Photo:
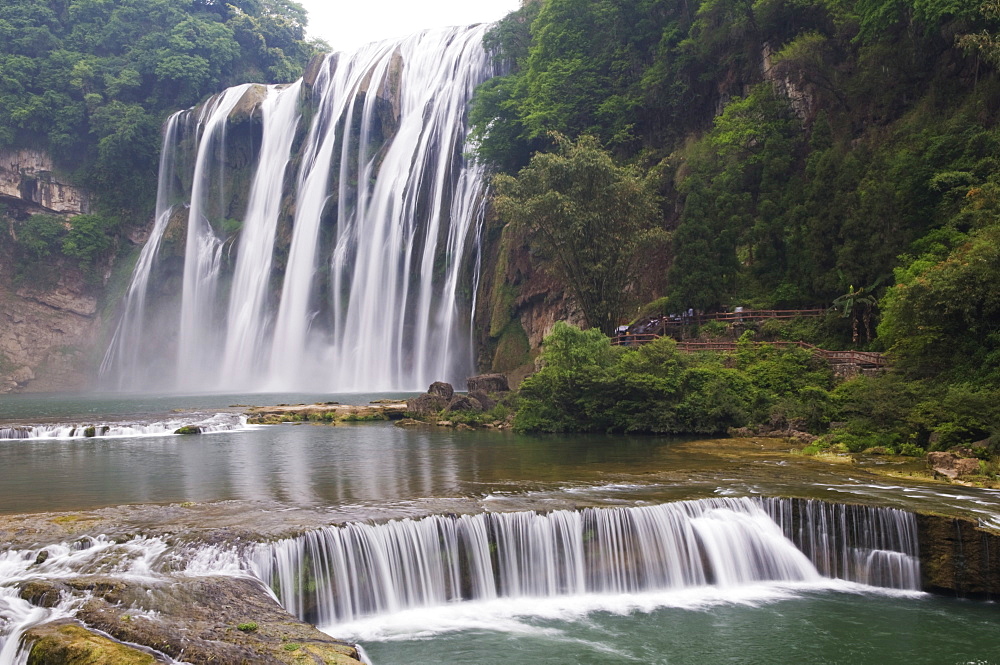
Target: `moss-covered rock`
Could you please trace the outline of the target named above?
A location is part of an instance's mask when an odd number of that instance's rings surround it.
[[[24,640],[34,642],[28,660],[28,665],[153,665],[158,662],[167,662],[154,658],[151,654],[115,641],[109,638],[90,631],[70,621],[58,621],[33,628],[26,633]]]
[[[505,372],[513,370],[530,362],[530,345],[527,336],[519,319],[513,319],[506,326],[501,333],[493,356],[492,367],[493,372]]]
[[[258,581],[244,578],[214,577],[182,579],[170,584],[146,584],[99,577],[67,581],[77,592],[88,592],[91,596],[78,611],[77,617],[86,624],[125,642],[144,645],[186,662],[226,665],[293,663],[320,663],[328,665],[359,665],[357,650],[352,645],[333,639],[311,626],[292,617],[272,598]],[[300,648],[291,653],[283,647],[289,643],[299,644]]]

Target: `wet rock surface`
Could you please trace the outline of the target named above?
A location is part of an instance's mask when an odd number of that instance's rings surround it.
[[[922,586],[923,590],[934,593],[981,600],[997,600],[1000,596],[1000,535],[982,528],[974,521],[951,517],[917,514],[920,550]]]
[[[177,578],[161,583],[145,583],[108,577],[80,577],[53,584],[51,589],[44,589],[45,583],[37,582],[22,588],[22,595],[31,600],[68,592],[89,596],[75,615],[86,626],[108,634],[116,640],[148,647],[176,659],[192,663],[216,663],[222,665],[293,663],[301,662],[346,665],[358,664],[358,653],[354,646],[327,636],[312,626],[297,620],[280,607],[257,579],[218,577]],[[114,640],[95,640],[86,635],[87,630],[77,627],[67,639],[60,638],[58,653],[67,653],[71,650],[105,653],[107,659],[78,661],[82,663],[151,663],[157,661],[147,654],[128,648],[131,652],[123,655]],[[32,649],[56,653],[55,639],[41,642]],[[48,655],[41,663],[77,662],[57,660]],[[61,635],[64,628],[58,627],[54,633]]]
[[[449,400],[439,395],[429,394],[424,394],[407,401],[407,411],[411,414],[417,416],[426,416],[437,413],[448,407]]]
[[[942,475],[953,480],[961,476],[979,474],[980,462],[977,458],[962,457],[951,452],[931,452],[926,455],[928,465],[934,473]]]
[[[164,658],[158,658],[151,654],[90,631],[71,620],[61,620],[32,628],[25,634],[25,640],[35,642],[27,661],[29,665],[150,665],[170,662]]]

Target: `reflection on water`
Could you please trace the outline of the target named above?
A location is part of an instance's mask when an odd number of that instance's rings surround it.
[[[940,511],[947,508],[994,524],[1000,511],[1000,491],[877,478],[858,467],[789,456],[786,443],[763,440],[712,441],[601,435],[525,436],[493,431],[461,432],[444,427],[398,428],[389,423],[357,423],[337,425],[282,425],[193,436],[152,436],[110,439],[0,441],[0,513],[76,510],[130,504],[237,501],[257,504],[256,509],[336,508],[342,519],[372,515],[372,509],[410,505],[430,499],[472,499],[479,509],[502,511],[563,509],[592,505],[631,505],[716,496],[796,496]],[[176,409],[201,408],[210,413],[229,405],[331,401],[360,404],[386,395],[20,396],[0,398],[0,427],[13,421],[38,422],[45,418],[69,421],[111,415],[134,423],[159,421]]]
[[[277,425],[249,431],[189,436],[41,441],[7,441],[0,444],[0,467],[9,471],[0,476],[0,512],[57,511],[136,503],[203,502],[227,500],[266,501],[302,506],[401,501],[432,497],[479,496],[508,488],[530,489],[546,481],[595,479],[610,469],[643,467],[669,440],[592,437],[562,439],[525,437],[493,432],[461,432],[444,429],[402,429],[387,422],[337,425]]]

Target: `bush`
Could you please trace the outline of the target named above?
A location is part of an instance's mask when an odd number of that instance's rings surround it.
[[[62,218],[53,215],[37,214],[29,217],[20,227],[17,233],[19,250],[31,259],[40,260],[48,258],[61,248],[62,241],[66,233],[66,227]]]
[[[544,341],[542,356],[543,368],[522,383],[519,407],[513,424],[518,431],[566,432],[639,432],[716,434],[746,424],[752,390],[749,380],[739,371],[725,368],[712,359],[696,364],[692,358],[681,356],[672,340],[663,338],[634,349],[624,350],[611,347],[608,339],[596,331],[581,331],[564,324],[557,324],[552,335]]]
[[[96,261],[105,257],[113,245],[112,233],[115,225],[105,218],[98,215],[89,214],[75,216],[71,221],[71,227],[62,242],[61,247],[62,253],[69,257],[78,259],[83,266],[91,267]]]

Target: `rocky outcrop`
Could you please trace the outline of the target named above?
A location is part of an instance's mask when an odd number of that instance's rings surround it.
[[[75,616],[86,626],[103,632],[117,640],[150,648],[184,662],[226,665],[294,663],[304,662],[331,665],[357,665],[360,661],[355,647],[327,636],[315,628],[292,617],[269,595],[261,583],[250,578],[210,577],[181,578],[167,585],[100,577],[71,578],[58,585],[63,593],[77,594],[87,598]],[[84,644],[90,652],[104,658],[84,661],[62,660],[36,660],[35,652],[48,647],[46,642],[35,643],[29,663],[123,663],[156,663],[152,656],[145,660],[129,660],[117,650],[121,645],[105,638],[99,644],[90,639],[88,630],[75,626],[72,634],[61,639],[62,648],[74,648],[74,644]],[[29,600],[40,593],[41,582],[22,589],[22,596]],[[56,625],[54,631],[57,637],[66,629]]]
[[[770,81],[776,93],[787,98],[793,111],[801,121],[810,121],[815,115],[817,107],[817,100],[812,86],[805,78],[801,71],[793,71],[790,67],[776,66],[774,62],[774,51],[769,43],[764,43],[762,51],[762,72],[764,79]]]
[[[446,400],[450,400],[454,395],[454,390],[451,384],[444,382],[433,382],[428,389],[427,394],[440,397]]]
[[[582,312],[554,277],[543,269],[532,255],[525,240],[508,227],[497,233],[495,229],[503,223],[494,218],[495,212],[490,209],[488,223],[494,229],[493,236],[487,240],[488,258],[480,285],[481,294],[477,301],[476,325],[481,327],[479,364],[482,369],[506,375],[510,384],[516,387],[524,377],[534,371],[533,360],[545,336],[549,334],[557,321],[565,321],[581,327],[585,322]]]
[[[449,411],[464,411],[479,412],[483,410],[483,406],[478,400],[474,399],[467,395],[455,395],[448,404],[447,409]]]
[[[412,416],[426,418],[430,416],[436,416],[443,411],[452,412],[468,412],[477,413],[492,409],[497,403],[481,386],[486,385],[499,387],[503,386],[503,390],[496,390],[490,392],[502,392],[506,390],[506,378],[501,375],[492,375],[492,379],[479,382],[474,381],[484,377],[473,377],[469,379],[469,386],[480,386],[478,389],[470,389],[469,394],[456,394],[450,383],[436,382],[430,385],[428,392],[407,401],[407,410]]]
[[[482,390],[469,390],[468,397],[478,402],[482,409],[487,411],[495,407],[497,403],[488,393]]]
[[[933,472],[954,480],[962,476],[972,475],[980,473],[980,460],[976,458],[962,457],[951,452],[929,452],[926,457],[929,467]]]
[[[46,152],[30,149],[0,149],[0,203],[4,204],[0,223],[4,237],[0,237],[0,392],[77,390],[86,387],[92,373],[93,349],[99,333],[98,296],[100,287],[88,282],[74,265],[55,255],[26,267],[17,251],[19,225],[36,213],[62,217],[67,228],[72,224],[72,216],[90,212],[90,197],[84,189],[71,184],[55,171],[52,158]]]
[[[917,514],[921,567],[921,585],[923,590],[934,593],[974,599],[996,600],[1000,595],[1000,535],[983,528],[974,521],[951,517]]]
[[[507,392],[510,390],[507,378],[504,374],[496,373],[469,377],[467,381],[467,388],[470,394],[477,391],[481,391],[485,393],[498,393]]]
[[[434,382],[429,387],[427,393],[407,401],[407,411],[412,415],[425,417],[436,414],[448,408],[454,396],[454,389],[450,384],[443,382]]]
[[[90,199],[85,190],[70,184],[56,173],[52,159],[46,152],[30,149],[1,149],[0,154],[0,198],[8,198],[22,205],[29,212],[53,212],[67,214],[81,214],[90,212]]]
[[[73,390],[86,387],[91,374],[92,350],[99,335],[100,323],[97,301],[78,275],[63,274],[56,285],[49,289],[23,287],[11,292],[4,289],[0,279],[0,392]]]

